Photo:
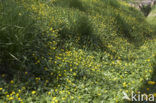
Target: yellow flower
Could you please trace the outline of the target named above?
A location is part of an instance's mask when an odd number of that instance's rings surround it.
[[[136,81],[132,81],[133,85],[135,82]]]
[[[21,93],[21,90],[19,88],[18,92]]]
[[[54,96],[52,100],[56,100],[56,96],[55,98]]]
[[[99,96],[101,96],[101,93],[96,94]]]
[[[123,87],[126,87],[127,85],[125,81],[123,84]]]
[[[35,64],[39,64],[40,62],[40,60],[37,60]]]
[[[150,70],[148,71],[151,73],[154,71]]]
[[[152,94],[155,96],[153,97],[156,97],[156,93]]]
[[[55,103],[58,103],[58,100],[55,100]]]
[[[53,74],[51,71],[50,75],[54,75]]]
[[[22,100],[19,96],[18,99],[20,102]]]
[[[32,94],[35,94],[36,92],[37,91],[32,91]]]
[[[150,59],[147,59],[148,62],[150,62]]]
[[[70,92],[67,93],[70,95]]]
[[[51,92],[48,92],[48,95],[51,95]]]
[[[66,100],[65,99],[63,96],[62,100]]]
[[[9,98],[9,95],[6,95],[7,98]]]
[[[74,99],[73,95],[72,97],[71,95],[71,99]]]
[[[37,77],[34,79],[39,80],[40,80],[40,77]]]
[[[146,89],[149,90],[149,88]]]
[[[148,84],[152,85],[156,84],[154,81],[148,81]]]
[[[7,91],[3,94],[7,94],[8,92]]]
[[[25,75],[29,74],[27,73],[29,72],[25,72]]]
[[[14,91],[10,94],[14,95],[16,93]]]
[[[46,80],[46,84],[47,83],[50,81]]]
[[[19,97],[19,93],[18,94],[17,92],[16,97]]]
[[[54,29],[52,27],[48,30],[52,31]]]
[[[2,89],[4,88],[0,88],[0,92]]]
[[[76,76],[76,73],[73,73],[73,76]]]
[[[12,80],[9,82],[12,84],[15,82]]]
[[[11,97],[10,96],[9,100],[13,100],[15,98]]]

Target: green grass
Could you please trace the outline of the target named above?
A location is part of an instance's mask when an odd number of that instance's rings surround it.
[[[152,65],[153,65],[153,70],[154,70],[152,74],[151,75],[150,81],[148,81],[144,82],[144,83],[141,87],[140,89],[141,93],[151,94],[155,94],[156,97],[156,87],[155,89],[156,85],[155,87],[155,82],[152,81],[156,81],[156,63],[155,65],[156,61],[156,57],[154,57]],[[156,6],[154,6],[151,11],[147,18],[146,19],[148,23],[152,25],[155,33],[156,33],[155,31],[156,23],[155,15],[156,13]],[[155,35],[154,36],[155,38]]]
[[[21,1],[17,0],[7,0],[0,3],[0,20],[3,22],[0,22],[0,66],[3,70],[0,70],[0,102],[13,103],[65,103],[96,103],[103,102],[107,103],[124,102],[122,92],[125,91],[129,96],[132,90],[133,91],[137,92],[144,83],[150,80],[151,76],[154,71],[155,53],[156,39],[153,37],[154,33],[153,27],[146,20],[142,13],[141,13],[124,2],[113,0],[53,0],[49,1],[35,0],[25,0]]]
[[[156,26],[156,18],[155,20],[156,14],[156,6],[154,6],[151,11],[148,17],[147,16],[147,21],[151,24],[155,26]]]

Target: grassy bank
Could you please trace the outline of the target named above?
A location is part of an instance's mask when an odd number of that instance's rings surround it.
[[[144,82],[149,80],[153,71],[153,64],[155,53],[156,39],[152,38],[154,34],[153,28],[145,19],[142,13],[141,13],[124,2],[119,2],[115,0],[52,0],[48,1],[32,0],[22,0],[24,1],[16,0],[7,0],[0,3],[0,12],[1,10],[0,19],[0,30],[0,68],[1,66],[0,75],[1,75],[0,82],[0,102],[12,103],[27,103],[31,102],[38,103],[86,103],[90,102],[97,103],[102,102],[109,103],[113,103],[117,102],[122,103],[123,91],[127,92],[128,95],[133,91],[137,92]]]
[[[147,16],[147,21],[151,24],[155,26],[156,26],[156,18],[155,20],[156,14],[156,6],[154,6],[151,11],[148,17]]]

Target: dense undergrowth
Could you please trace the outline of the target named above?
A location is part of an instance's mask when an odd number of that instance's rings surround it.
[[[155,53],[156,39],[153,39],[154,31],[152,27],[145,19],[144,15],[124,2],[113,0],[36,0],[6,0],[0,2],[0,71],[0,102],[13,103],[29,103],[33,102],[38,103],[90,103],[97,103],[102,102],[106,103],[123,102],[122,97],[122,92],[124,91],[130,94],[133,91],[137,91],[143,83],[145,81],[149,80],[153,71],[153,65]]]

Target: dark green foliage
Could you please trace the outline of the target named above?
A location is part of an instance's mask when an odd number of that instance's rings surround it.
[[[0,64],[1,68],[5,70],[6,72],[9,68],[9,70],[12,68],[16,69],[20,69],[21,68],[19,67],[23,65],[21,59],[25,57],[24,56],[23,52],[29,48],[32,43],[35,36],[34,26],[33,25],[34,21],[32,19],[29,15],[30,15],[24,8],[19,6],[12,0],[9,1],[11,2],[5,1],[1,2],[2,7],[1,11],[0,20],[0,49],[1,51],[0,56],[1,60]]]
[[[80,0],[70,0],[70,2],[69,7],[78,9],[82,11],[84,11],[84,9]]]
[[[82,11],[84,11],[85,10],[82,5],[82,2],[79,0],[57,0],[55,3],[55,5],[65,7],[73,8],[78,9]]]
[[[147,17],[149,13],[150,13],[152,9],[151,5],[142,5],[140,8],[142,12],[143,12],[146,17]]]

